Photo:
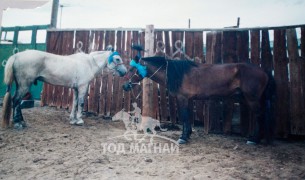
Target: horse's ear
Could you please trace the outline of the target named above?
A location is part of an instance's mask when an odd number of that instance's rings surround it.
[[[134,59],[135,62],[138,63],[139,63],[140,58],[137,54]]]
[[[114,49],[112,45],[108,45],[106,48],[107,51],[111,51],[114,52]]]

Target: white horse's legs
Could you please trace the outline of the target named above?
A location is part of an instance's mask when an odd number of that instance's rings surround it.
[[[86,86],[82,86],[78,88],[78,109],[76,117],[77,121],[76,124],[79,125],[83,125],[84,123],[84,122],[81,117],[82,117],[83,107],[84,107],[84,103],[86,96],[88,88],[88,85],[84,85]]]
[[[70,124],[76,124],[77,120],[76,115],[77,106],[78,102],[78,91],[77,89],[73,89],[73,101],[72,110],[70,116]]]
[[[29,90],[29,83],[25,81],[20,81],[22,82],[16,82],[16,89],[15,94],[13,98],[13,124],[15,129],[22,129],[26,127],[26,124],[23,118],[21,108],[21,103],[22,99],[24,96]]]

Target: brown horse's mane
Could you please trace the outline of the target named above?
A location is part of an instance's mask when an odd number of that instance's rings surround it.
[[[188,60],[173,60],[167,59],[164,57],[150,57],[146,58],[143,58],[141,59],[152,64],[153,65],[158,67],[167,63],[167,87],[170,92],[175,93],[178,91],[181,86],[183,79],[184,75],[188,73],[191,69],[192,67],[196,67],[199,65],[198,64],[192,61]]]

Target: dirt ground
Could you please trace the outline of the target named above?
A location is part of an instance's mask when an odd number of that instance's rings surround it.
[[[168,153],[116,153],[104,150],[103,143],[124,143],[127,147],[127,140],[111,138],[125,134],[125,125],[119,121],[115,122],[98,117],[92,116],[84,118],[85,126],[73,126],[68,123],[69,111],[48,107],[36,107],[23,110],[24,117],[28,125],[26,129],[19,131],[11,129],[0,129],[0,179],[126,179],[250,179],[305,179],[305,140],[290,142],[276,140],[273,146],[257,145],[245,145],[246,139],[238,136],[227,136],[211,134],[204,136],[202,127],[196,127],[190,142],[186,145],[179,146],[179,152],[174,154]],[[180,131],[157,132],[161,135],[175,139],[179,137]]]

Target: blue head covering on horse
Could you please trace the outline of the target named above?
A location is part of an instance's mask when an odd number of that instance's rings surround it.
[[[113,62],[113,56],[117,55],[121,55],[116,51],[114,52],[109,56],[108,61],[109,64]]]
[[[136,63],[135,60],[131,60],[130,65],[131,66],[136,68],[141,76],[142,76],[142,78],[146,77],[147,73],[146,67],[140,64],[141,63]]]

